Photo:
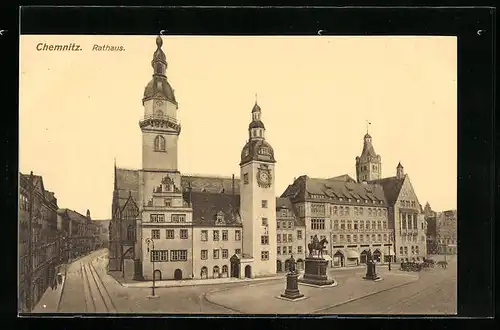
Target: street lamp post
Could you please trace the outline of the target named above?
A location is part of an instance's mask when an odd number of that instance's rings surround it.
[[[155,297],[155,262],[153,257],[151,257],[152,265],[152,274],[153,278],[152,293],[152,297]],[[150,249],[149,246],[151,243],[152,249],[151,251],[154,251],[154,240],[151,238],[146,238],[145,241],[147,245],[147,252],[150,253]]]
[[[391,248],[393,240],[393,233],[392,230],[389,234],[389,244],[390,242],[389,249],[389,259],[388,270],[391,271],[391,260],[392,262]]]

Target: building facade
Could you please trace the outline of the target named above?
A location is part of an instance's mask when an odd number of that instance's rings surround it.
[[[341,267],[358,265],[366,262],[367,251],[371,251],[375,259],[382,263],[393,261],[413,260],[418,261],[427,256],[426,236],[427,224],[419,203],[408,176],[400,162],[396,168],[396,175],[392,177],[382,178],[381,165],[381,156],[375,152],[371,136],[367,133],[364,137],[362,153],[355,161],[357,180],[345,175],[325,179],[311,178],[305,175],[298,177],[285,191],[281,197],[291,200],[295,214],[305,225],[304,233],[306,238],[304,250],[315,235],[321,240],[325,238],[328,242],[324,252],[331,261],[331,267]]]
[[[19,279],[19,301],[18,309],[22,312],[30,312],[38,302],[45,291],[54,279],[57,267],[60,262],[60,237],[57,226],[57,200],[54,193],[45,189],[42,176],[30,174],[31,175],[19,174],[19,209],[18,213],[19,233],[19,263],[18,267]],[[31,236],[29,234],[31,221]],[[30,238],[31,240],[31,254],[30,251]]]
[[[145,89],[143,99],[144,115],[139,124],[142,134],[142,168],[138,170],[115,168],[115,178],[112,207],[112,219],[109,226],[109,270],[131,274],[136,280],[163,279],[206,278],[230,276],[237,277],[252,277],[276,274],[276,201],[274,191],[274,151],[265,138],[265,128],[261,118],[261,109],[256,103],[252,110],[252,120],[248,128],[249,138],[242,151],[240,162],[241,179],[200,176],[182,176],[177,165],[177,143],[181,130],[177,117],[178,104],[166,73],[167,65],[166,56],[162,49],[163,41],[159,36],[156,41],[157,47],[152,59],[153,77]]]
[[[66,262],[70,262],[71,260],[85,255],[97,249],[96,244],[95,226],[91,218],[89,209],[87,211],[85,216],[76,211],[65,208],[60,208],[57,212],[57,221],[62,237],[62,242],[63,244],[61,252],[63,258]]]
[[[437,216],[436,234],[436,238],[438,245],[438,250],[439,254],[457,254],[457,210],[449,210],[447,211],[439,212]]]
[[[428,254],[437,254],[439,249],[438,245],[437,236],[437,227],[436,229],[437,221],[437,212],[433,211],[429,203],[427,202],[424,208],[424,212],[425,220],[427,224],[426,237],[427,248]]]

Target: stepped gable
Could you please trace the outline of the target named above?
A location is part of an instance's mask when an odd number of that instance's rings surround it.
[[[196,226],[206,227],[221,226],[231,226],[240,227],[242,226],[239,212],[240,200],[240,196],[238,195],[233,196],[229,194],[221,193],[223,194],[192,191],[189,195],[193,210],[193,225]],[[216,217],[220,213],[223,217],[223,221],[219,224]]]

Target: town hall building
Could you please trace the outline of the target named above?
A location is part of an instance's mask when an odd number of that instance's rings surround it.
[[[262,110],[256,102],[252,109],[247,140],[241,152],[239,177],[182,175],[178,166],[178,140],[182,129],[177,119],[178,103],[166,74],[167,62],[162,48],[163,40],[157,36],[157,47],[152,59],[153,77],[145,88],[143,98],[144,116],[139,123],[142,134],[142,169],[126,169],[115,166],[112,217],[109,227],[109,270],[131,274],[137,280],[203,278],[270,276],[288,269],[288,260],[293,254],[299,269],[303,269],[305,259],[308,254],[307,245],[314,236],[328,241],[324,253],[331,267],[347,267],[365,263],[369,249],[378,262],[422,260],[426,255],[426,224],[421,206],[403,166],[398,163],[394,176],[383,178],[381,156],[375,153],[372,138],[368,133],[364,136],[362,154],[355,159],[356,179],[344,175],[328,178],[313,178],[303,174],[295,179],[278,198],[275,193],[275,161],[274,150],[265,137],[266,129],[262,119]]]
[[[261,108],[256,102],[251,112],[252,118],[248,128],[249,138],[242,150],[240,164],[242,180],[233,178],[183,176],[177,167],[178,139],[182,130],[177,118],[178,103],[166,75],[167,63],[160,36],[156,38],[157,47],[152,59],[153,77],[145,89],[143,98],[144,116],[139,123],[142,134],[142,169],[134,170],[115,167],[114,189],[112,207],[112,219],[110,223],[109,270],[133,271],[135,279],[166,279],[269,276],[276,273],[276,202],[274,188],[274,150],[266,140]]]

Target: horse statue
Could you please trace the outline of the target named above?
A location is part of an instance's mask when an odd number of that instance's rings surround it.
[[[328,243],[327,239],[325,238],[324,238],[319,241],[317,239],[312,242],[308,244],[309,254],[313,256],[313,252],[316,251],[318,256],[321,257],[323,257],[323,251],[327,245]]]

